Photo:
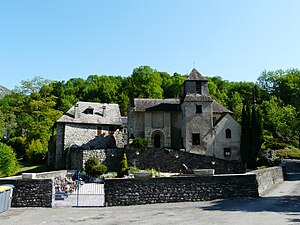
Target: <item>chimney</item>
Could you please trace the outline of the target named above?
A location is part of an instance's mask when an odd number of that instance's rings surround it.
[[[103,115],[104,118],[106,115],[106,106],[103,105],[102,107],[103,111],[102,115]]]
[[[79,111],[77,102],[74,107],[74,117],[75,119],[79,118],[79,112],[77,111]]]

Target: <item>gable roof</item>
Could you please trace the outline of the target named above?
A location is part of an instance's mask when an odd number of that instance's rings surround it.
[[[120,112],[118,104],[96,103],[97,102],[78,102],[68,110],[61,118],[56,121],[59,123],[66,123],[89,124],[93,124],[114,125],[122,125],[122,121]],[[76,105],[78,105],[78,116],[79,117],[75,118],[74,107]],[[88,114],[86,113],[86,109],[88,109],[93,110],[93,114]],[[103,110],[105,110],[104,114]]]
[[[196,68],[193,68],[188,77],[186,80],[187,81],[207,81],[207,79],[202,76],[198,71]]]
[[[233,114],[233,112],[228,109],[216,101],[214,99],[212,103],[213,113],[226,113]]]
[[[179,107],[180,99],[175,98],[173,99],[145,99],[135,98],[134,101],[135,111],[180,111],[180,105]]]

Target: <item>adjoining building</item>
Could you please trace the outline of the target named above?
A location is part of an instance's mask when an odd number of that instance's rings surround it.
[[[90,102],[78,102],[68,110],[56,123],[56,141],[55,152],[50,152],[49,156],[50,160],[50,164],[53,164],[55,168],[59,169],[62,168],[73,168],[77,166],[82,165],[82,163],[74,163],[73,160],[82,160],[82,156],[73,157],[75,152],[81,155],[83,150],[110,149],[123,148],[125,143],[123,132],[123,123],[118,104],[113,104]]]

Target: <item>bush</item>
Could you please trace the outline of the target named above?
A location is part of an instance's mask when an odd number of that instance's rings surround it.
[[[17,168],[17,164],[16,155],[12,148],[2,143],[0,143],[0,176],[7,176],[11,175],[15,172]]]
[[[285,158],[300,159],[300,149],[296,148],[292,146],[290,146],[280,150],[276,150],[276,155],[281,158]]]
[[[148,147],[149,142],[147,142],[149,141],[143,138],[138,137],[138,138],[133,139],[131,144],[130,145],[138,149],[143,149],[147,147]]]
[[[118,172],[118,177],[124,177],[124,175],[127,175],[128,171],[128,165],[126,153],[124,153],[123,156],[123,158],[121,162],[120,163],[120,170]]]
[[[26,155],[25,155],[28,161],[32,163],[44,163],[46,162],[47,154],[47,147],[43,145],[40,141],[41,140],[32,140],[27,149],[26,150]]]
[[[100,163],[98,158],[95,156],[91,156],[85,163],[85,172],[90,175],[93,176],[97,177],[107,172],[108,170],[106,165]]]

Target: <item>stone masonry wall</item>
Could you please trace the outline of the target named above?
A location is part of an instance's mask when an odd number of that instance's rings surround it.
[[[53,184],[52,179],[36,179],[32,180],[12,179],[1,179],[0,181],[0,185],[6,184],[10,184],[14,185],[12,202],[11,205],[13,207],[51,207],[52,205],[52,194]]]
[[[120,206],[144,204],[178,202],[198,201],[237,197],[258,197],[258,189],[255,174],[248,174],[246,175],[234,175],[228,176],[228,175],[200,177],[195,176],[183,177],[168,177],[144,179],[107,179],[105,182],[105,201],[108,206]]]
[[[232,161],[215,158],[214,157],[195,154],[177,150],[166,150],[154,148],[149,148],[141,150],[137,153],[136,149],[127,148],[126,150],[127,158],[129,165],[134,165],[140,169],[153,168],[158,169],[163,172],[180,172],[183,168],[183,163],[190,169],[215,169],[215,173],[222,174],[245,173],[245,165],[241,161],[233,160]],[[215,161],[215,164],[211,163]]]
[[[251,173],[240,175],[226,175],[204,176],[168,177],[141,179],[109,179],[105,180],[105,201],[107,206],[121,206],[143,204],[178,202],[198,201],[238,197],[257,197],[277,184],[283,181],[284,173],[283,175],[281,167],[273,167],[263,170],[258,170]]]
[[[252,173],[256,174],[256,178],[258,183],[259,188],[258,191],[260,195],[263,194],[272,187],[277,184],[283,182],[285,175],[282,167],[277,166],[279,167],[275,167],[258,170],[257,170]]]

